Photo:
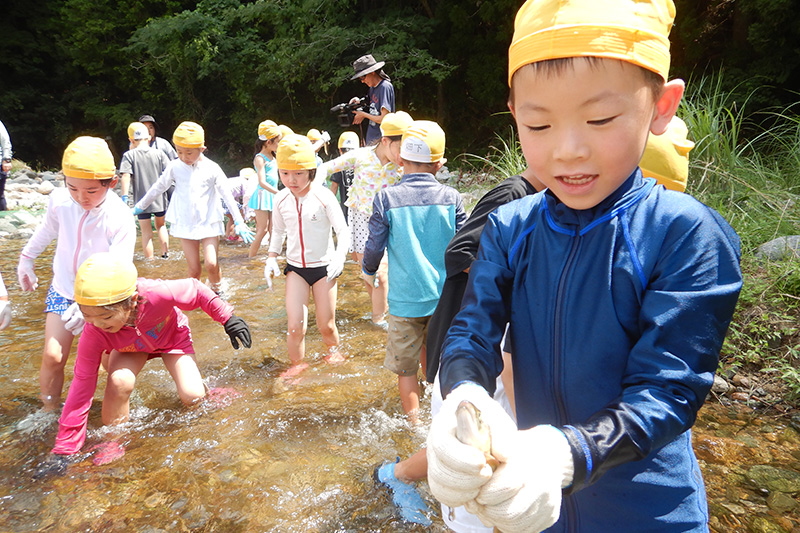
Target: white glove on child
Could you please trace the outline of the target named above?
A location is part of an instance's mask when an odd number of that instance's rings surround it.
[[[7,300],[0,300],[0,330],[3,330],[7,328],[11,321],[12,317],[10,302]]]
[[[24,291],[34,291],[38,286],[38,279],[34,271],[34,260],[21,255],[18,265],[17,271],[20,288]]]
[[[344,259],[337,256],[334,256],[329,263],[326,270],[327,276],[326,280],[329,282],[334,280],[341,275],[344,267]]]
[[[326,143],[330,141],[331,139],[330,134],[326,131],[322,131],[321,135],[321,139],[323,143]]]
[[[559,519],[563,488],[571,485],[574,469],[571,448],[567,439],[562,431],[550,425],[539,425],[530,429],[508,434],[493,435],[493,445],[501,449],[503,454],[508,454],[486,484],[482,486],[475,500],[467,505],[467,510],[476,514],[486,524],[492,525],[506,533],[523,532],[539,532],[552,526]]]
[[[71,332],[75,336],[79,335],[84,328],[85,320],[77,302],[74,302],[65,310],[61,316],[61,318],[64,323],[65,328]]]
[[[457,507],[473,500],[479,493],[482,487],[493,475],[492,469],[487,463],[483,452],[472,446],[464,444],[456,438],[456,410],[461,401],[468,400],[480,411],[482,421],[487,424],[493,441],[501,435],[506,435],[501,440],[506,440],[517,431],[515,423],[499,403],[489,396],[486,390],[474,383],[465,383],[450,392],[442,404],[440,411],[432,421],[427,440],[428,482],[431,492],[442,503],[451,507]],[[492,453],[498,460],[502,460],[492,443]]]
[[[265,264],[264,275],[268,285],[268,289],[272,289],[272,276],[279,277],[281,273],[279,266],[275,257],[268,257]]]

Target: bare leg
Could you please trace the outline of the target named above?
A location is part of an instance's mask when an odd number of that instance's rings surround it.
[[[420,389],[418,379],[416,374],[408,376],[402,375],[398,376],[398,383],[399,393],[403,410],[408,417],[410,422],[417,423],[418,419]]]
[[[152,259],[154,255],[153,246],[153,232],[150,218],[146,219],[138,219],[139,225],[141,230],[143,251],[146,259]]]
[[[304,340],[307,329],[307,309],[310,293],[310,288],[303,278],[294,272],[289,272],[286,278],[286,305],[288,326],[287,341],[287,349],[291,364],[296,365],[302,362],[304,355]]]
[[[507,352],[503,352],[503,359],[504,367],[501,373],[501,378],[504,388],[506,396],[507,396],[516,420],[516,412],[514,388],[513,375],[513,370],[511,358],[511,354]]]
[[[165,219],[162,215],[162,217],[155,217],[155,225],[159,240],[161,246],[162,256],[167,256],[169,249],[169,238],[168,231],[165,224]]]
[[[127,352],[123,353],[113,350],[108,359],[108,374],[102,409],[102,420],[105,425],[114,425],[126,422],[129,418],[129,398],[134,388],[137,376],[147,361],[149,355],[145,352]]]
[[[221,280],[221,270],[218,261],[218,256],[219,236],[204,238],[202,241],[204,261],[209,280],[213,288],[216,287],[217,289]]]
[[[180,238],[181,244],[187,264],[189,277],[201,279],[202,267],[200,260],[200,241],[196,240]]]
[[[45,325],[45,341],[39,379],[41,395],[44,409],[50,411],[59,408],[64,379],[64,369],[66,365],[74,337],[71,332],[64,327],[64,323],[59,315],[55,313],[47,313]]]
[[[262,241],[268,232],[271,219],[271,211],[259,210],[255,210],[256,229],[253,242],[251,243],[248,256],[252,258],[258,254]]]
[[[406,459],[397,463],[394,470],[395,477],[401,481],[408,483],[422,480],[427,477],[427,470],[428,464],[427,460],[426,449],[422,448]]]
[[[176,385],[179,396],[183,404],[187,406],[192,406],[204,398],[205,394],[205,387],[194,354],[185,354],[181,355],[169,354],[163,354],[162,359]]]
[[[316,318],[317,326],[325,343],[328,347],[328,355],[325,361],[333,363],[344,361],[344,357],[339,350],[339,335],[335,320],[337,293],[338,288],[336,280],[328,281],[324,277],[315,283],[312,288],[316,310]]]
[[[377,288],[365,282],[364,283],[372,303],[372,322],[382,322],[388,309],[387,297],[388,295],[388,283],[387,262],[381,262],[377,272],[377,278],[380,284]],[[363,253],[356,253],[356,261],[361,269],[363,259]]]

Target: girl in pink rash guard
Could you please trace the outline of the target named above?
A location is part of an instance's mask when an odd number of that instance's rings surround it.
[[[59,430],[51,456],[36,472],[40,475],[63,472],[69,455],[77,453],[83,445],[86,437],[88,415],[97,383],[98,371],[103,353],[109,352],[107,384],[102,407],[102,422],[108,425],[126,422],[129,416],[129,400],[138,374],[149,359],[160,356],[175,382],[180,400],[189,407],[205,397],[206,391],[196,362],[188,320],[181,310],[201,309],[217,322],[223,324],[234,348],[251,346],[250,332],[245,321],[233,314],[233,307],[196,279],[154,280],[138,278],[134,263],[117,259],[110,253],[98,253],[86,260],[78,270],[75,285],[75,298],[87,323],[79,341],[73,379],[59,423]],[[111,460],[94,459],[96,464],[119,458],[125,451],[118,443],[105,443],[114,450],[101,449],[97,456],[111,454]]]

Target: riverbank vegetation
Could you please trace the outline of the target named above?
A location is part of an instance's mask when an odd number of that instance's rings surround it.
[[[709,76],[688,81],[686,96],[678,113],[685,122],[696,145],[690,155],[690,173],[687,192],[718,211],[730,222],[742,240],[742,264],[744,284],[735,315],[721,354],[719,374],[727,379],[746,383],[747,394],[739,397],[755,406],[775,406],[785,410],[800,407],[800,273],[797,256],[792,255],[777,261],[758,258],[758,246],[780,236],[800,235],[800,102],[777,109],[768,108],[754,113],[746,113],[748,100],[757,97],[757,90],[745,93],[725,90],[720,76]],[[471,170],[469,176],[484,175],[491,183],[521,171],[525,165],[514,131],[509,130],[498,137],[486,156],[465,156],[464,161]],[[465,187],[474,187],[474,176],[461,183]]]

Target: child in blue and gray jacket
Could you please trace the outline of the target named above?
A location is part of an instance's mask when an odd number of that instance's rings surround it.
[[[393,280],[388,293],[389,312],[388,319],[389,328],[384,366],[398,375],[398,384],[402,407],[411,421],[416,421],[419,404],[419,385],[417,377],[420,361],[425,365],[425,342],[428,322],[438,302],[446,275],[444,256],[447,245],[466,219],[461,196],[455,189],[439,183],[434,176],[444,163],[445,134],[437,123],[426,121],[414,121],[403,135],[400,156],[404,171],[401,182],[378,192],[373,202],[373,213],[369,222],[369,237],[365,247],[362,269],[367,283],[373,283],[384,250],[388,250],[389,277]]]

